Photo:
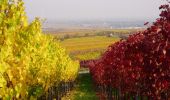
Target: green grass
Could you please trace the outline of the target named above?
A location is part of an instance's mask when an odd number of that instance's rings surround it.
[[[98,99],[93,88],[92,79],[89,73],[85,74],[83,74],[79,75],[77,80],[78,80],[77,86],[76,86],[75,90],[71,91],[70,95],[67,96],[62,99],[63,100],[98,100]]]

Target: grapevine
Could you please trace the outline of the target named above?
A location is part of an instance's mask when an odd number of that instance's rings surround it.
[[[170,8],[169,3],[165,5],[161,5],[159,9],[161,10],[160,18],[159,18],[150,26],[144,31],[138,32],[132,35],[126,40],[122,40],[116,43],[109,46],[108,49],[103,55],[100,59],[93,61],[90,62],[90,71],[93,78],[96,84],[107,86],[111,86],[113,88],[118,90],[122,97],[123,97],[127,94],[133,96],[131,97],[140,96],[147,97],[152,100],[162,100],[166,99],[170,97],[169,90],[170,92],[170,75],[169,77],[170,69],[170,14]],[[149,23],[145,23],[146,25]]]
[[[17,99],[36,99],[44,93],[51,87],[55,85],[56,86],[61,82],[74,81],[77,75],[79,69],[79,65],[77,61],[72,61],[66,52],[59,44],[59,42],[54,40],[52,36],[49,36],[42,33],[41,26],[41,22],[39,18],[36,18],[33,22],[29,23],[24,9],[24,4],[22,0],[1,0],[0,3],[0,92],[0,97],[6,100]]]

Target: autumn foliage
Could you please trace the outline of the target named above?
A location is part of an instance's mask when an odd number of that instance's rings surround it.
[[[170,40],[170,7],[168,3],[167,5],[163,5],[159,8],[161,11],[160,18],[159,18],[148,28],[144,31],[140,32],[138,32],[132,35],[126,40],[122,40],[116,43],[109,46],[107,50],[100,59],[93,61],[90,62],[90,71],[93,78],[96,84],[100,84],[108,86],[108,85],[112,87],[121,91],[122,96],[126,94],[145,96],[153,100],[158,99],[164,99],[170,96]],[[148,24],[147,22],[146,25]]]

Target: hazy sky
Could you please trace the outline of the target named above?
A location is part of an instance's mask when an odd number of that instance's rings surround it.
[[[26,11],[30,19],[31,19],[37,16],[43,18],[59,20],[64,19],[68,20],[83,19],[130,19],[154,19],[158,17],[159,13],[159,8],[158,10],[159,5],[164,4],[165,2],[163,3],[163,0],[23,0],[25,1]]]

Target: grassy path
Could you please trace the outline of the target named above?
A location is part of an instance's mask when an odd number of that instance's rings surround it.
[[[69,95],[68,95],[61,100],[98,100],[98,98],[96,96],[93,86],[91,77],[89,73],[85,73],[87,74],[81,74],[79,75],[77,81],[78,79],[77,85],[74,90],[69,93]]]

